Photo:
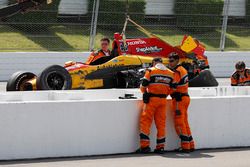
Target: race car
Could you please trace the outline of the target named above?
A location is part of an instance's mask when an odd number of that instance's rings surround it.
[[[38,76],[30,72],[17,72],[12,75],[7,84],[7,91],[20,91],[43,90],[59,90],[82,89],[118,88],[137,88],[140,84],[140,80],[144,75],[146,68],[150,67],[153,58],[160,57],[163,59],[163,63],[167,66],[168,62],[168,55],[173,52],[178,53],[180,57],[180,62],[187,70],[189,74],[190,86],[209,87],[214,86],[218,86],[218,83],[210,71],[208,70],[209,66],[207,58],[204,54],[205,48],[199,41],[189,36],[185,36],[183,40],[179,46],[174,47],[152,34],[147,38],[124,39],[124,34],[115,33],[112,48],[111,56],[106,56],[89,63],[77,62],[66,62],[64,67],[57,65],[53,65],[45,69]]]

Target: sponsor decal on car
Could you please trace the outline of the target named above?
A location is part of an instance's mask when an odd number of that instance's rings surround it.
[[[114,63],[116,63],[120,61],[116,59],[115,59],[111,61]]]
[[[151,47],[137,48],[136,49],[137,53],[140,52],[142,52],[146,54],[160,52],[164,49],[163,48],[159,48],[156,46],[151,46]]]
[[[139,41],[135,41],[127,42],[128,47],[129,46],[138,45],[146,44],[146,41],[140,40]]]
[[[128,50],[128,45],[124,46],[124,43],[122,41],[120,44],[120,48],[122,52],[127,52]]]
[[[113,64],[109,65],[105,65],[97,66],[97,70],[99,70],[107,68],[113,68],[122,67],[125,65],[123,64]]]

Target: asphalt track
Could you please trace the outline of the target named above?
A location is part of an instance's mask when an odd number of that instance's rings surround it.
[[[153,154],[145,155],[131,154],[117,155],[103,156],[83,157],[71,158],[49,159],[32,160],[14,161],[4,161],[0,162],[0,166],[17,167],[250,167],[250,148],[242,148],[240,149],[231,149],[209,150],[200,150],[190,154],[185,154],[170,152],[160,155]]]
[[[230,86],[230,79],[228,78],[217,78],[218,81],[220,86]],[[6,82],[0,82],[0,92],[2,92],[6,91]]]

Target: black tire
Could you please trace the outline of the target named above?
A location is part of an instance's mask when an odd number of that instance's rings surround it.
[[[115,78],[115,84],[116,86],[114,87],[119,88],[127,88],[127,86],[126,75],[121,72],[118,72]]]
[[[53,65],[48,67],[41,73],[39,75],[37,78],[37,82],[36,82],[38,91],[39,90],[70,90],[72,87],[72,79],[69,73],[64,67],[57,65]]]
[[[27,72],[19,71],[15,73],[14,73],[8,81],[7,83],[6,90],[9,91],[31,91],[32,89],[32,85],[28,84],[24,84],[27,83],[25,82],[32,79],[36,77],[36,75],[30,72]]]
[[[217,87],[219,85],[216,79],[213,74],[212,74],[210,70],[205,70],[200,73],[200,74],[189,81],[189,86],[192,87]]]
[[[140,78],[144,76],[139,76],[139,74],[134,70],[128,70],[126,71],[122,71],[117,73],[116,78],[116,88],[138,88],[140,84]]]

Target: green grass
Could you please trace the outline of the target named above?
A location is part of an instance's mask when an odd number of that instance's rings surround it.
[[[25,27],[21,27],[1,25],[0,28],[0,52],[23,51],[88,51],[89,45],[89,26],[53,26],[41,28],[33,27]],[[250,50],[250,29],[229,29],[227,35],[226,46],[226,50]],[[155,29],[151,29],[152,32],[167,42],[173,45],[179,45],[182,40],[183,36],[188,33],[177,29],[171,29],[167,28],[157,29],[153,28]],[[202,42],[207,48],[207,50],[214,51],[219,50],[220,36],[220,30],[216,30],[212,32],[208,32],[204,34],[191,34]],[[112,38],[113,36],[113,31],[107,31],[102,29],[98,29],[98,33],[96,39],[95,48],[98,48],[100,39],[105,36]],[[127,32],[127,37],[141,37],[144,35],[136,30]]]

